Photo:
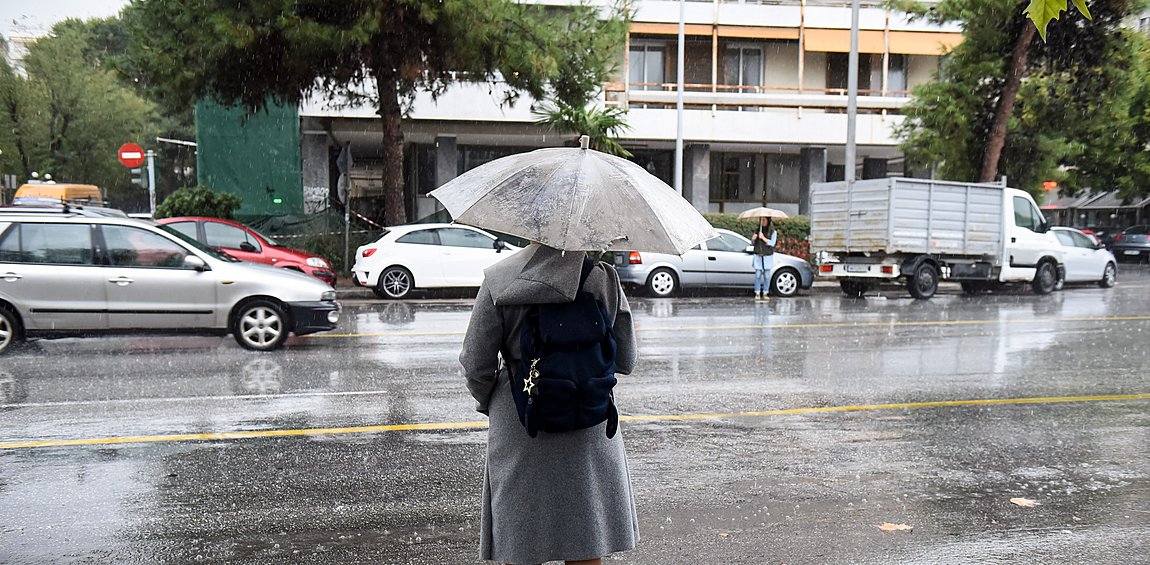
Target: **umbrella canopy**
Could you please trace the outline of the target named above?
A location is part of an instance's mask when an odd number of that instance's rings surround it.
[[[485,164],[463,174],[430,193],[444,205],[456,222],[505,233],[536,241],[557,249],[579,251],[629,250],[680,254],[718,234],[693,206],[665,183],[630,161],[586,148],[551,148],[505,157]]]
[[[785,213],[776,209],[765,207],[757,207],[752,209],[744,211],[738,215],[738,219],[754,219],[763,218],[784,219],[789,216]]]

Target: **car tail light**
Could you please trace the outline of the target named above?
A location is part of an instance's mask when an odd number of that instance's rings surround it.
[[[369,257],[373,255],[377,250],[377,248],[367,248],[362,251],[361,254],[362,257]]]
[[[630,251],[628,260],[629,264],[642,264],[642,258],[640,253],[636,251]]]
[[[831,273],[833,270],[833,265],[827,264],[823,264],[825,265],[820,265],[819,270],[823,273]]]
[[[892,265],[883,265],[881,268],[881,272],[884,274],[893,274],[894,272],[894,266]]]
[[[1112,242],[1117,242],[1121,240],[1125,237],[1125,234],[1121,233],[1119,233],[1113,237]]]

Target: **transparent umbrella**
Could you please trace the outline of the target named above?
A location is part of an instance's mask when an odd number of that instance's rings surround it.
[[[789,216],[785,213],[776,209],[765,207],[757,207],[744,211],[738,215],[738,219],[753,219],[764,218],[783,219]]]
[[[667,184],[632,162],[587,148],[584,135],[581,148],[551,148],[505,157],[485,164],[463,174],[430,193],[445,206],[456,222],[505,233],[536,241],[557,249],[580,251],[629,250],[681,254],[695,245],[718,235],[700,213]]]

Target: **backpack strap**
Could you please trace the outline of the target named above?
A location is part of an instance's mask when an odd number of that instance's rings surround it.
[[[584,257],[579,285],[577,292],[582,291],[584,284],[589,276],[595,265],[596,261],[591,260],[589,257]]]

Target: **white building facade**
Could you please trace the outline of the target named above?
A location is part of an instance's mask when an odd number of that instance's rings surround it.
[[[809,183],[843,178],[845,170],[847,61],[850,44],[850,2],[821,0],[693,0],[685,2],[684,141],[683,195],[701,211],[732,213],[764,204],[792,213],[806,213]],[[437,100],[420,95],[404,123],[408,212],[413,219],[427,216],[439,210],[427,193],[464,171],[500,156],[570,142],[572,135],[553,133],[534,123],[530,99],[502,107],[501,85],[459,84]],[[856,175],[863,179],[905,173],[893,129],[904,120],[901,111],[913,87],[932,79],[942,57],[963,39],[959,29],[910,20],[905,14],[865,1],[860,16],[859,65]],[[676,1],[642,0],[634,1],[635,16],[624,44],[620,46],[616,78],[604,86],[599,104],[626,108],[629,128],[618,140],[634,154],[634,159],[668,183],[672,182],[676,136],[677,60],[680,3]],[[373,107],[348,108],[314,100],[301,106],[305,192],[322,193],[333,181],[333,152],[350,142],[354,156],[354,194],[368,201],[379,193],[379,124]],[[563,4],[566,0],[534,0]]]

